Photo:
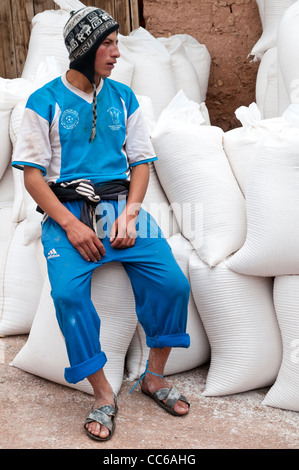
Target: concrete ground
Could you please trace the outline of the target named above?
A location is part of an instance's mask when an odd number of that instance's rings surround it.
[[[222,397],[202,397],[208,367],[204,366],[173,376],[172,380],[190,400],[192,405],[189,415],[183,418],[173,417],[160,408],[151,400],[136,389],[131,395],[127,394],[133,383],[125,380],[118,397],[119,411],[117,417],[115,434],[111,440],[101,443],[89,439],[85,433],[82,424],[93,403],[93,396],[32,375],[9,365],[28,338],[24,335],[1,338],[2,346],[2,356],[0,366],[0,449],[190,449],[299,449],[299,413],[263,406],[262,402],[268,388]]]

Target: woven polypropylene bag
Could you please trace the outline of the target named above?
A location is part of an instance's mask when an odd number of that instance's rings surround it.
[[[261,112],[262,118],[265,119],[274,118],[279,116],[279,102],[278,79],[277,46],[267,50],[261,60],[258,71],[256,81],[256,102]]]
[[[123,36],[122,41],[129,52],[134,64],[134,71],[131,84],[132,89],[138,95],[151,97],[156,119],[162,111],[169,103],[176,93],[175,83],[171,68],[171,57],[166,48],[160,43],[147,31],[141,27],[132,32],[129,36]]]
[[[25,222],[23,221],[18,224],[12,224],[6,219],[0,223],[2,228],[4,224],[8,224],[9,232],[1,254],[0,287],[0,335],[28,334],[30,330],[35,315],[42,289],[42,282],[39,265],[35,255],[36,249],[34,244],[26,246],[24,243],[24,238]]]
[[[298,249],[299,227],[299,195],[298,174],[299,156],[298,152],[299,140],[298,128],[287,125],[263,139],[252,162],[247,176],[246,193],[247,228],[246,240],[243,246],[230,258],[228,265],[231,269],[242,274],[262,276],[272,276],[299,273],[299,254]]]
[[[207,267],[194,252],[189,260],[189,267],[191,287],[196,305],[199,312],[211,346],[211,360],[204,395],[213,396],[237,393],[269,385],[275,381],[280,366],[282,350],[281,338],[273,303],[272,287],[272,279],[242,275],[232,272],[227,266],[225,261],[212,268]]]
[[[244,198],[233,174],[223,148],[223,132],[219,127],[201,125],[202,116],[196,103],[189,101],[180,92],[161,115],[152,134],[152,140],[158,159],[154,164],[161,184],[172,206],[182,234],[189,240],[201,258],[209,265],[214,265],[242,246],[245,239],[246,219]]]
[[[274,407],[295,411],[299,411],[299,318],[298,314],[299,306],[299,275],[291,276],[279,276],[274,279],[274,303],[278,321],[282,336],[283,354],[281,366],[276,380],[274,384],[268,392],[262,404]]]
[[[242,126],[228,131],[224,133],[223,141],[223,145],[225,152],[237,181],[244,196],[246,196],[246,186],[247,176],[250,171],[250,165],[258,150],[258,147],[263,139],[273,132],[279,131],[283,126],[287,126],[287,122],[282,117],[267,119],[263,119],[260,112],[255,103],[253,103],[248,107],[242,106],[235,111],[236,116],[240,121]]]
[[[263,5],[258,6],[261,7],[260,12],[263,11],[263,15],[261,15],[263,30],[262,35],[254,46],[251,51],[251,55],[255,56],[256,59],[260,59],[265,52],[269,49],[277,45],[277,36],[279,24],[285,11],[297,0],[264,0]]]
[[[126,352],[136,328],[137,321],[134,298],[129,279],[120,263],[110,263],[96,270],[93,275],[91,297],[101,319],[101,329],[100,334],[102,350],[106,353],[108,361],[104,368],[105,374],[116,394],[119,390],[123,379],[124,363]],[[75,384],[68,384],[64,378],[64,369],[69,366],[64,340],[56,319],[55,311],[50,292],[50,284],[46,275],[37,311],[27,342],[15,358],[12,364],[16,367],[54,382],[63,384],[89,393],[93,393],[91,385],[86,379]]]
[[[278,31],[277,46],[278,62],[278,66],[281,77],[279,87],[280,94],[284,91],[284,87],[287,95],[284,100],[285,103],[299,103],[299,53],[298,49],[299,31],[299,2],[297,1],[290,7],[286,11],[281,20]],[[280,108],[280,112],[284,111],[286,107],[283,102]]]

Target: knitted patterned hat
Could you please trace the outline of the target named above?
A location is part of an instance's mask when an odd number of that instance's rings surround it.
[[[71,16],[64,27],[63,34],[66,47],[69,53],[70,64],[70,68],[77,70],[84,74],[92,84],[93,88],[93,124],[90,142],[95,138],[96,131],[97,109],[97,104],[94,66],[96,51],[105,38],[114,31],[118,30],[119,25],[106,11],[93,7],[85,7],[75,12],[71,12]]]

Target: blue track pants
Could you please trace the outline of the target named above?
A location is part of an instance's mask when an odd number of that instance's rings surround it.
[[[98,262],[87,262],[70,243],[64,230],[51,218],[46,218],[42,228],[42,241],[47,262],[49,279],[51,284],[51,293],[54,303],[58,322],[65,339],[70,366],[65,369],[65,378],[70,384],[80,381],[104,367],[107,360],[105,352],[101,350],[100,335],[100,318],[91,300],[91,281],[93,270],[108,262],[121,262],[130,279],[135,298],[137,318],[145,330],[147,345],[152,348],[171,347],[190,347],[190,338],[186,331],[188,305],[190,289],[189,283],[176,261],[168,244],[155,221],[147,212],[141,209],[138,218],[137,228],[138,236],[133,247],[125,249],[112,249],[109,239],[110,228],[112,223],[125,206],[125,201],[103,201],[99,204],[108,235],[102,239],[107,254]],[[72,201],[65,204],[68,209],[80,219],[81,201]]]

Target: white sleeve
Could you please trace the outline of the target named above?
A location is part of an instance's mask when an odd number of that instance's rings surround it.
[[[129,116],[127,120],[126,141],[125,145],[127,157],[129,162],[129,166],[133,166],[151,161],[157,160],[155,153],[141,109],[138,107],[134,113]]]
[[[42,170],[44,175],[45,175],[49,166],[51,158],[51,146],[49,136],[49,122],[34,111],[28,108],[25,108],[13,155],[12,165],[17,168],[23,169],[25,165],[37,167]]]

